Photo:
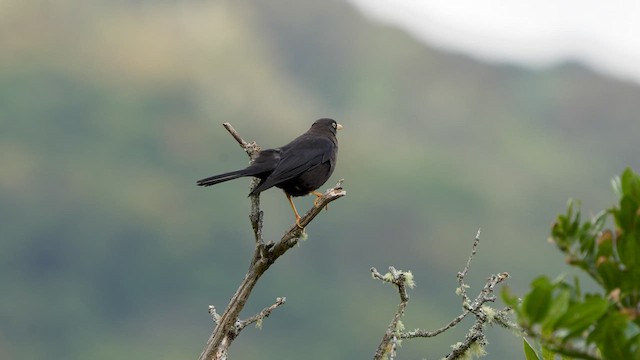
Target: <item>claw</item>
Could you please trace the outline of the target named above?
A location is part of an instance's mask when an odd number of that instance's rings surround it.
[[[325,195],[321,193],[316,191],[314,191],[310,193],[316,196],[316,198],[314,201],[314,205],[315,207],[319,207],[319,205],[321,198]],[[325,207],[325,210],[328,210],[328,203]]]

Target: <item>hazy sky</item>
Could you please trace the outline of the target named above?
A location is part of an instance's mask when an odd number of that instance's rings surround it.
[[[543,66],[566,60],[576,60],[602,73],[620,78],[633,80],[640,84],[640,0],[613,0],[609,1],[595,0],[350,0],[367,14],[377,19],[399,26],[431,45],[468,54],[486,60],[512,62],[532,66]]]

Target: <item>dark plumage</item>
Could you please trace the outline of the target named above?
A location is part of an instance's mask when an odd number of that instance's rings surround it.
[[[259,185],[248,195],[255,195],[274,186],[283,189],[294,212],[298,225],[300,217],[291,199],[292,196],[303,196],[313,192],[317,197],[322,195],[314,192],[328,180],[335,168],[338,146],[335,132],[343,127],[332,119],[324,118],[314,122],[309,130],[286,145],[277,148],[262,150],[254,161],[246,168],[210,177],[197,181],[198,186],[209,186],[246,176],[253,176],[260,179]]]

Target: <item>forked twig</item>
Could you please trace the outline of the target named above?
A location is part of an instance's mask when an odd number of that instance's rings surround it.
[[[469,286],[465,282],[465,278],[469,271],[471,262],[477,251],[480,239],[480,229],[474,240],[471,253],[462,271],[456,274],[459,286],[456,292],[462,299],[463,312],[444,326],[434,331],[429,331],[417,329],[406,333],[401,325],[400,319],[403,315],[409,299],[406,293],[406,287],[413,287],[413,281],[411,272],[401,272],[390,266],[390,272],[384,275],[378,273],[375,267],[371,269],[373,277],[380,280],[394,284],[398,289],[400,296],[400,303],[391,323],[387,329],[379,346],[373,358],[375,360],[387,359],[392,360],[396,354],[397,345],[401,339],[409,339],[421,337],[426,338],[436,336],[454,327],[464,319],[470,313],[475,315],[476,320],[463,341],[454,345],[452,351],[443,358],[448,360],[461,359],[468,355],[470,351],[476,351],[478,355],[483,353],[486,342],[484,331],[487,324],[496,324],[506,327],[516,327],[506,319],[510,309],[495,310],[486,306],[486,302],[493,302],[497,299],[493,294],[496,285],[506,280],[509,276],[506,272],[496,275],[491,275],[483,288],[474,300],[470,300],[466,290]]]

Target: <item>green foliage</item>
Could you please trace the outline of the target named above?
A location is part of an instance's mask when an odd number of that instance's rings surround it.
[[[620,198],[618,205],[600,213],[591,220],[582,221],[580,212],[574,202],[569,202],[566,213],[558,216],[552,228],[551,239],[566,256],[569,264],[582,270],[594,280],[599,288],[597,292],[582,294],[578,280],[571,283],[563,279],[553,280],[542,276],[531,282],[531,289],[521,302],[507,290],[503,291],[503,299],[516,313],[520,324],[527,334],[539,341],[543,349],[543,358],[553,359],[556,353],[571,358],[640,359],[640,177],[628,167],[620,178],[614,179],[614,187]],[[532,347],[524,340],[524,351],[527,359],[540,359]],[[616,225],[615,231],[604,228],[611,217]]]
[[[523,342],[525,357],[526,360],[540,360],[540,359],[533,348],[531,346],[526,339],[523,338]]]

